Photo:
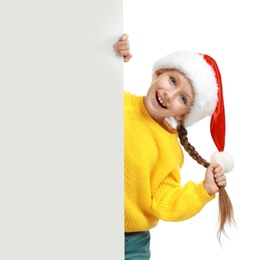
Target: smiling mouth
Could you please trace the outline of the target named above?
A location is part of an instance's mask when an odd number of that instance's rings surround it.
[[[159,105],[163,108],[167,109],[167,107],[163,102],[160,97],[158,93],[156,93],[156,98]]]

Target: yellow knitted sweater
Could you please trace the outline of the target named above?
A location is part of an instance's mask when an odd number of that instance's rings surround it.
[[[143,103],[143,97],[132,95],[124,91],[124,177],[125,223],[125,232],[133,232],[149,230],[158,224],[159,219],[167,221],[180,221],[185,220],[194,216],[210,201],[215,198],[215,195],[209,196],[207,192],[203,187],[203,182],[196,184],[190,181],[181,188],[180,170],[184,162],[184,158],[176,130],[172,133],[167,131],[154,121],[148,113]]]

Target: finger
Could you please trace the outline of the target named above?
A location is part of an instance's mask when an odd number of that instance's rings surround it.
[[[214,172],[217,173],[221,171],[222,171],[222,166],[220,164],[216,164],[215,166],[214,164]]]
[[[122,40],[124,41],[119,41],[115,43],[116,46],[129,45],[129,41],[127,40]]]
[[[128,35],[124,33],[121,37],[120,40],[125,41],[123,40],[128,40],[129,36]]]
[[[216,183],[217,182],[226,181],[226,176],[225,175],[221,175],[220,177],[215,178]]]
[[[132,57],[131,53],[130,55],[124,56],[124,62],[128,62]]]
[[[129,44],[129,41],[127,40],[122,41],[124,40],[122,40],[117,41],[114,45],[115,46],[120,46],[124,45]]]
[[[210,163],[210,166],[214,168],[216,168],[220,166],[220,164],[218,163]]]
[[[119,57],[120,56],[122,56],[126,57],[130,55],[130,51],[122,51],[118,52]]]
[[[226,175],[224,173],[221,169],[221,171],[215,173],[215,171],[213,174],[215,179],[219,178]]]
[[[223,176],[222,177],[215,179],[216,184],[219,186],[225,186],[226,184],[226,178],[227,177]]]
[[[227,186],[227,182],[225,181],[224,181],[217,183],[217,186],[220,187],[226,187]]]
[[[213,173],[215,174],[221,171],[222,169],[221,165],[217,163],[211,163],[210,165],[210,169],[211,168]]]
[[[125,50],[130,50],[130,45],[129,44],[126,44],[122,45],[115,45],[116,50],[120,51]]]
[[[130,46],[128,45],[124,45],[126,46],[114,46],[115,50],[119,55],[123,55],[124,56],[130,54]]]
[[[217,165],[212,163],[210,165],[209,163],[208,170],[212,172],[213,172]]]

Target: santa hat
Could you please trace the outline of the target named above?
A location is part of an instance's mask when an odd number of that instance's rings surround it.
[[[153,67],[153,73],[161,69],[175,69],[182,72],[191,82],[195,95],[194,101],[189,113],[183,122],[185,127],[193,126],[198,121],[208,116],[211,116],[210,129],[212,138],[218,150],[219,151],[213,154],[211,158],[211,162],[217,162],[222,165],[224,172],[228,172],[232,170],[234,163],[232,158],[228,152],[224,151],[225,141],[225,132],[226,128],[225,121],[225,114],[223,94],[221,75],[217,65],[214,59],[207,55],[185,51],[176,51],[156,61]]]

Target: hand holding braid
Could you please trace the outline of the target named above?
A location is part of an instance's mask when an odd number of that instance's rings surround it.
[[[225,226],[227,224],[235,224],[234,216],[233,207],[227,192],[226,191],[224,186],[220,186],[219,189],[219,228],[217,234],[217,235],[219,242],[222,234],[226,235]],[[207,168],[210,166],[210,163],[203,159],[195,149],[188,141],[187,135],[187,131],[183,124],[179,124],[177,127],[179,139],[181,144],[190,156],[197,162]]]

